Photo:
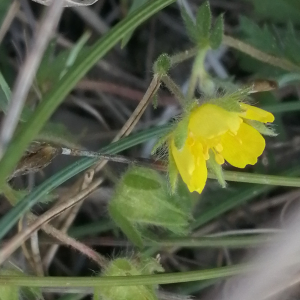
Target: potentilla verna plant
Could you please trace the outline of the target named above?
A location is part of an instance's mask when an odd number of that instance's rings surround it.
[[[221,167],[226,161],[232,165],[239,168],[244,168],[247,164],[254,165],[257,161],[258,157],[262,154],[265,148],[265,140],[262,134],[270,135],[274,135],[274,131],[265,125],[274,121],[274,116],[269,112],[242,102],[234,100],[228,105],[220,98],[205,103],[201,105],[195,105],[185,117],[178,123],[176,128],[169,136],[168,140],[170,180],[178,175],[179,173],[191,192],[195,191],[201,193],[206,183],[207,178],[208,168],[215,173],[220,183],[224,186]],[[177,141],[181,138],[181,142]]]

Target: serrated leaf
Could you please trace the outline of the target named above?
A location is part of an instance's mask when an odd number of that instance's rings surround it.
[[[261,28],[255,23],[251,20],[243,16],[241,17],[240,18],[240,27],[242,31],[246,36],[245,41],[256,47],[261,50],[270,54],[278,56],[281,55],[281,51],[278,46],[277,44],[277,40],[276,39],[270,31],[266,25],[262,28]]]
[[[269,20],[272,22],[286,22],[286,20],[291,20],[295,24],[300,24],[299,19],[300,21],[300,5],[299,0],[251,0],[251,4],[254,8],[254,13],[258,20]]]
[[[300,49],[300,45],[299,40],[295,33],[293,25],[290,21],[289,23],[288,21],[287,28],[283,37],[283,41],[282,43],[283,47],[283,51],[286,58],[293,62],[294,62],[299,65],[300,63],[300,55],[299,57]]]
[[[208,1],[207,1],[202,5],[201,5],[197,12],[196,18],[196,22],[197,40],[201,43],[205,43],[208,41],[210,33],[211,23],[211,15],[210,6]]]
[[[132,4],[128,12],[128,16],[129,15],[139,8],[141,6],[147,2],[149,0],[133,0]],[[121,48],[124,48],[130,39],[133,33],[133,31],[124,36],[121,43]]]
[[[224,26],[223,15],[222,13],[217,19],[212,30],[211,31],[210,37],[209,39],[211,48],[214,49],[215,49],[219,48],[222,42],[224,30]]]
[[[182,6],[181,10],[181,14],[185,27],[187,31],[187,33],[189,37],[192,42],[197,43],[198,39],[196,27],[195,23],[192,19],[188,14],[184,8]]]
[[[118,208],[116,203],[112,202],[110,202],[108,209],[109,213],[111,217],[114,221],[121,229],[130,240],[135,245],[140,248],[143,248],[143,243],[141,235],[139,233],[126,217],[120,212]]]

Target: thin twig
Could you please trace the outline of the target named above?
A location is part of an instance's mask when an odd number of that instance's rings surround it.
[[[33,260],[35,265],[35,269],[37,273],[38,276],[44,276],[44,272],[42,263],[40,251],[39,246],[38,234],[37,231],[36,231],[31,234],[30,239],[32,255]]]
[[[41,26],[38,32],[35,40],[32,46],[32,49],[26,59],[24,64],[19,73],[12,94],[12,98],[10,102],[7,114],[4,119],[0,133],[0,157],[1,159],[13,135],[16,128],[27,96],[43,54],[52,35],[52,33],[58,22],[63,9],[63,1],[54,1],[52,5],[51,5],[41,23]]]
[[[76,205],[69,210],[70,211],[65,211],[65,213],[60,215],[61,218],[62,216],[64,221],[60,229],[61,232],[66,233],[72,224],[75,219],[80,208],[83,202],[83,200]],[[80,178],[81,184],[76,186],[80,188],[76,188],[72,193],[72,190],[69,190],[68,195],[69,195],[68,199],[69,199],[88,187],[91,182],[93,178],[93,176],[87,176],[88,173],[85,173],[84,179]],[[43,261],[44,261],[45,268],[48,269],[59,247],[58,243],[57,245],[52,245],[45,256]],[[63,203],[67,200],[63,198],[59,199],[59,203]]]
[[[0,43],[1,43],[12,22],[14,19],[19,9],[20,5],[20,1],[19,1],[16,0],[11,3],[10,7],[7,12],[2,23],[0,30]]]
[[[11,239],[0,252],[0,264],[2,264],[22,243],[34,232],[54,218],[59,214],[67,209],[72,207],[92,193],[93,190],[98,187],[98,185],[102,183],[103,179],[101,178],[93,183],[87,188],[79,193],[76,197],[70,199],[66,202],[59,205],[49,210],[41,216],[37,218],[37,220],[31,224],[23,231],[18,234]],[[106,259],[102,257],[97,253],[90,249],[91,248],[86,247],[89,251],[87,255],[94,260],[101,266],[106,266]],[[92,256],[89,255],[91,251],[94,252]]]
[[[156,74],[155,74],[145,94],[140,102],[130,117],[123,126],[121,130],[119,132],[115,137],[112,142],[118,141],[121,138],[129,135],[141,117],[152,98],[160,87],[160,79],[161,81],[160,75]],[[107,161],[101,160],[96,166],[92,167],[97,172],[103,168]]]

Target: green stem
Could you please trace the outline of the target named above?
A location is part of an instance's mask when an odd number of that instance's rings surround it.
[[[184,95],[182,93],[180,89],[176,83],[172,80],[172,78],[167,75],[166,75],[162,77],[162,80],[170,92],[173,94],[183,107],[184,107],[185,100],[186,100]]]
[[[249,173],[239,172],[228,171],[224,171],[224,176],[225,180],[239,182],[258,184],[269,185],[281,186],[296,187],[300,187],[300,178],[296,177],[291,177],[272,175],[253,174]],[[212,174],[208,174],[208,178],[211,178],[216,179],[216,176]]]
[[[262,234],[264,235],[246,236],[219,237],[201,237],[197,238],[189,237],[167,239],[163,239],[155,242],[161,247],[167,247],[200,248],[216,248],[220,247],[233,248],[237,248],[254,247],[270,241],[272,241],[272,235],[268,234]],[[155,245],[151,241],[151,246]],[[147,245],[147,242],[144,243]]]
[[[44,287],[92,287],[115,286],[146,285],[150,285],[167,284],[183,282],[198,281],[217,278],[225,278],[231,276],[248,272],[254,269],[250,265],[240,264],[242,265],[228,266],[219,268],[196,271],[156,274],[152,275],[132,276],[122,276],[100,277],[46,277],[24,276],[0,276],[0,285],[8,287],[9,286]]]
[[[198,53],[198,47],[194,47],[194,48],[187,50],[184,51],[174,55],[171,58],[171,66],[173,66],[184,61],[193,57]]]
[[[193,98],[197,83],[199,79],[200,71],[201,73],[203,69],[204,71],[204,62],[207,51],[207,48],[204,48],[199,50],[195,58],[194,64],[193,65],[191,74],[190,79],[187,96],[187,99],[190,100]]]

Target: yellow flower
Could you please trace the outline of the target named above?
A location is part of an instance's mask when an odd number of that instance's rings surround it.
[[[206,162],[212,153],[216,162],[221,165],[226,161],[232,165],[239,168],[243,168],[248,164],[254,165],[257,161],[257,159],[262,153],[265,147],[265,141],[260,132],[249,124],[254,121],[264,123],[274,122],[274,117],[270,112],[240,102],[241,112],[236,112],[228,111],[221,107],[210,103],[206,103],[192,110],[189,117],[188,126],[188,136],[181,150],[175,146],[174,135],[171,138],[169,148],[169,154],[172,155],[178,171],[191,192],[196,191],[201,194],[207,179],[207,169]]]

